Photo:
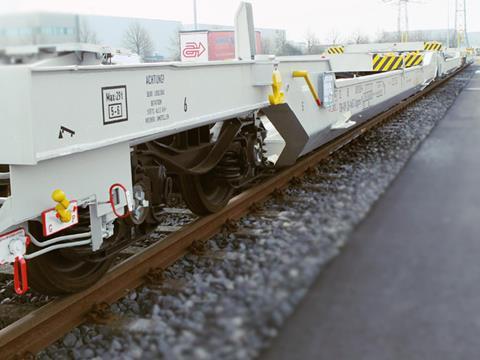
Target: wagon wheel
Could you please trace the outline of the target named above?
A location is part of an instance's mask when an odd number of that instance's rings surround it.
[[[76,253],[74,248],[67,248],[53,251],[28,260],[28,277],[29,285],[37,291],[43,294],[56,296],[79,292],[91,286],[99,280],[107,271],[115,258],[109,258],[98,261],[89,260],[88,256],[80,256]],[[41,225],[35,222],[30,228],[31,233],[39,240],[42,240]],[[27,252],[31,253],[40,249],[31,244]],[[109,240],[110,241],[119,236],[117,231]]]
[[[224,180],[218,178],[213,171],[203,175],[179,175],[182,192],[182,197],[189,208],[198,215],[207,215],[219,211],[226,205],[233,195],[234,190],[231,185]]]

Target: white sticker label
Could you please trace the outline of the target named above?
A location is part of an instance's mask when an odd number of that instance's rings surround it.
[[[128,114],[127,93],[126,86],[116,86],[112,87],[106,87],[102,88],[103,121],[104,125],[111,124],[128,120]]]
[[[206,32],[201,33],[195,32],[190,33],[180,33],[181,60],[183,62],[205,62],[209,60],[208,37],[208,33]]]
[[[19,256],[23,256],[26,252],[26,234],[24,229],[19,229],[0,236],[0,264],[7,263],[5,262],[12,263],[15,261],[15,257]]]
[[[44,236],[49,236],[54,234],[65,229],[78,224],[78,210],[77,201],[71,201],[68,209],[71,213],[72,216],[70,222],[62,222],[59,217],[55,209],[50,209],[42,213],[42,217],[43,227]]]
[[[325,73],[324,75],[323,82],[323,104],[325,108],[329,109],[334,106],[335,100],[334,96],[335,94],[335,77],[333,74],[329,73]]]

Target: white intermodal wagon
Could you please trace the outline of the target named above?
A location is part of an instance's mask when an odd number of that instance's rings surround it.
[[[229,61],[184,62],[112,65],[108,60],[113,52],[108,49],[86,44],[69,44],[0,49],[0,150],[0,262],[14,262],[16,291],[20,294],[28,290],[28,283],[42,293],[57,294],[77,292],[93,284],[107,271],[113,260],[113,255],[131,242],[132,226],[137,233],[156,227],[159,214],[174,192],[179,192],[192,211],[201,215],[221,210],[236,192],[281,167],[292,165],[302,156],[423,89],[438,78],[464,65],[470,58],[459,50],[427,50],[423,43],[369,45],[358,48],[336,50],[327,55],[290,57],[260,56],[255,54],[256,44],[251,5],[243,2],[236,15],[235,45],[236,59]]]

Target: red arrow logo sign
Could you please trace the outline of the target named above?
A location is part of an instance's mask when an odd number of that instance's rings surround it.
[[[194,58],[199,57],[204,53],[206,49],[202,42],[197,42],[199,43],[193,42],[187,42],[183,50],[183,56],[187,58]]]

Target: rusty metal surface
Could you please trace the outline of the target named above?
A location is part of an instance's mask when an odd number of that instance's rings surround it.
[[[31,313],[0,331],[0,354],[3,359],[8,359],[25,356],[39,351],[58,339],[70,330],[86,321],[92,309],[103,303],[112,303],[127,294],[130,290],[139,286],[149,280],[152,273],[160,272],[185,254],[193,242],[205,240],[222,231],[225,223],[230,223],[255,208],[273,193],[287,186],[292,178],[299,177],[320,161],[365,132],[425,95],[430,91],[439,86],[463,69],[459,70],[448,77],[429,86],[424,92],[411,97],[366,123],[348,132],[327,144],[315,152],[302,158],[294,165],[232,199],[228,206],[219,212],[202,218],[172,234],[162,241],[154,244],[116,266],[96,284],[85,291],[56,300]]]

